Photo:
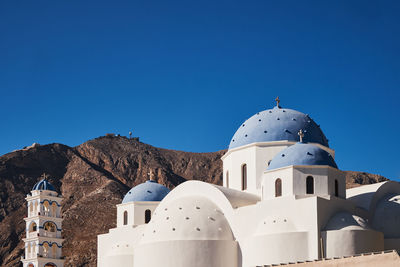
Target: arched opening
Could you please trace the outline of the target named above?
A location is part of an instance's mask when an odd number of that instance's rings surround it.
[[[29,231],[30,232],[36,232],[37,230],[37,226],[35,222],[33,222],[30,224]]]
[[[226,171],[226,187],[229,188],[229,171]]]
[[[45,231],[44,232],[44,236],[51,237],[56,237],[57,233],[56,234],[57,230],[57,227],[55,223],[51,222],[48,221],[47,223],[46,221],[43,227]]]
[[[47,222],[43,225],[45,226],[43,227],[45,231],[54,232],[56,232],[57,227],[56,226],[53,222]]]
[[[31,263],[27,266],[30,267],[36,267]]]
[[[30,203],[30,212],[32,215],[33,211],[33,203]]]
[[[43,202],[44,211],[44,215],[46,216],[50,216],[50,207],[49,209],[50,205],[49,203],[47,200]]]
[[[58,267],[53,263],[46,263],[44,267]]]
[[[123,225],[127,225],[128,223],[128,212],[126,211],[124,211],[123,216]]]
[[[36,215],[38,211],[37,208],[38,205],[36,201],[35,200],[34,207],[34,212]]]
[[[151,218],[151,210],[147,209],[145,212],[145,222],[146,224],[150,222]]]
[[[57,256],[57,245],[58,244],[54,243],[52,245],[52,258],[56,258]]]
[[[339,195],[339,185],[338,180],[335,180],[335,196],[338,197]]]
[[[52,215],[53,217],[57,217],[57,206],[56,202],[53,202],[51,206],[52,211]]]
[[[306,179],[306,194],[314,194],[314,178],[312,176],[308,176]]]
[[[47,242],[43,244],[43,253],[44,257],[48,257],[49,255],[49,246]]]
[[[31,243],[27,243],[27,252],[29,256],[31,252]]]
[[[243,164],[241,169],[242,185],[242,190],[246,190],[247,188],[247,164]]]
[[[277,178],[275,182],[275,197],[279,197],[282,196],[282,182],[280,178]]]

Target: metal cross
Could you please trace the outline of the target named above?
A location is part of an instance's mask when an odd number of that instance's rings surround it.
[[[45,180],[48,180],[46,179],[50,176],[45,173],[43,173],[41,177],[42,178]]]
[[[304,133],[301,128],[298,133],[298,134],[300,138],[300,142],[303,142]]]
[[[149,174],[148,172],[149,178],[149,180],[154,181],[155,180],[154,177],[152,170],[150,170]]]
[[[278,95],[275,100],[277,103],[277,107],[279,107],[280,100]]]

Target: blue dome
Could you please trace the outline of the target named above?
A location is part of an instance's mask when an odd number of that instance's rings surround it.
[[[170,191],[168,188],[163,185],[157,183],[157,182],[150,180],[149,180],[144,183],[138,185],[132,188],[125,196],[122,202],[122,203],[126,203],[134,201],[161,201]]]
[[[298,133],[300,129],[304,131],[305,135],[302,141],[316,143],[329,147],[328,141],[319,126],[307,115],[295,110],[275,107],[274,108],[257,113],[244,122],[235,133],[230,143],[229,148],[230,149],[257,142],[264,142],[285,140],[292,141],[299,141]]]
[[[332,156],[328,152],[317,146],[312,144],[297,143],[278,153],[271,161],[267,169],[270,170],[293,165],[327,165],[332,167],[337,168],[337,166]]]
[[[52,185],[45,179],[43,179],[41,180],[35,184],[33,188],[31,189],[34,190],[43,190],[56,191],[56,190],[53,185]]]

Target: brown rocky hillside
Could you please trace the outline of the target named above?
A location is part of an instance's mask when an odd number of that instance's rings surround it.
[[[26,204],[24,199],[43,172],[50,175],[49,181],[53,184],[64,197],[63,210],[63,234],[65,240],[63,253],[66,257],[66,266],[96,266],[96,236],[101,233],[106,233],[109,228],[115,227],[116,215],[116,204],[120,203],[125,193],[132,187],[148,179],[148,173],[152,171],[160,183],[172,188],[187,180],[195,179],[217,184],[221,184],[222,178],[222,162],[220,158],[226,151],[221,151],[209,153],[194,153],[162,149],[151,146],[132,139],[111,136],[96,138],[73,148],[60,144],[53,144],[33,147],[28,149],[12,152],[0,157],[0,266],[21,266],[19,260],[23,253],[23,242],[25,223],[23,219],[26,214]],[[381,176],[357,172],[346,172],[347,186],[352,187],[362,184],[367,184],[387,180]]]

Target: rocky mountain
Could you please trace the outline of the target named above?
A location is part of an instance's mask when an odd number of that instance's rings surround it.
[[[107,232],[109,228],[115,227],[116,219],[116,204],[120,203],[126,192],[132,187],[147,180],[150,171],[154,173],[158,181],[171,189],[184,181],[194,179],[217,184],[222,184],[222,162],[220,158],[226,151],[221,151],[206,153],[194,153],[157,148],[140,142],[136,139],[116,136],[107,136],[94,139],[75,147],[69,147],[61,144],[37,145],[9,153],[0,157],[0,266],[22,266],[19,261],[23,253],[23,239],[25,235],[25,223],[23,219],[27,212],[25,197],[44,172],[50,176],[49,180],[64,197],[63,208],[63,235],[65,239],[63,252],[66,257],[66,266],[96,266],[97,235]],[[383,181],[388,179],[381,176],[357,172],[346,172],[347,186],[352,187],[359,185]]]

